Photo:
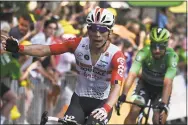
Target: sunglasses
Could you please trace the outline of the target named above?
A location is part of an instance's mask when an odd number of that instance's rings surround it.
[[[111,31],[109,30],[111,29],[106,26],[102,26],[94,24],[92,24],[87,27],[87,28],[93,32],[95,32],[99,31],[100,33],[104,33],[108,31]]]
[[[167,46],[167,43],[162,43],[158,44],[160,43],[151,42],[151,46],[150,44],[151,48],[151,49],[155,49],[159,48],[161,50],[165,50]]]

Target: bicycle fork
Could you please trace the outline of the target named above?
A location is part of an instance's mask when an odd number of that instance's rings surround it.
[[[146,108],[143,108],[141,109],[137,120],[137,124],[142,124],[142,121],[145,116],[145,123],[143,124],[148,125],[148,121],[149,115],[152,105],[151,104],[151,100],[149,100],[148,104],[149,102],[149,108],[147,112],[147,114],[144,109]]]

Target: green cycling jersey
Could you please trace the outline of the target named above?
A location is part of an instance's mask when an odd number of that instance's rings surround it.
[[[141,68],[142,68],[141,78],[148,83],[157,86],[163,86],[163,82],[164,78],[167,78],[172,79],[175,77],[177,70],[178,56],[172,48],[167,48],[164,56],[160,59],[155,60],[157,59],[152,58],[152,54],[150,48],[150,46],[146,46],[138,52],[133,63],[131,67],[130,72],[134,72],[134,73],[138,74]]]

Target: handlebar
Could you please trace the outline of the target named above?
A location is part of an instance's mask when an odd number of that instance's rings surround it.
[[[62,123],[62,125],[71,125],[69,124],[74,125],[81,125],[79,124],[75,121],[71,120],[66,120],[59,118],[46,115],[49,113],[46,111],[42,114],[40,125],[46,125],[47,122],[52,121],[60,123]]]
[[[144,105],[135,103],[134,102],[126,101],[124,102],[127,103],[139,106],[140,108],[144,108],[151,107],[153,109],[159,109],[157,107],[153,105],[149,105],[145,104]],[[121,102],[119,100],[115,106],[115,110],[117,111],[117,115],[120,116],[120,105],[123,103]]]
[[[155,105],[149,105],[145,104],[143,105],[132,102],[128,101],[125,101],[125,103],[127,103],[139,106],[140,108],[144,108],[149,107],[153,109],[160,109]],[[115,110],[117,111],[117,115],[120,116],[120,105],[123,103],[121,102],[119,100],[115,106]],[[159,122],[161,125],[162,120],[160,117]]]

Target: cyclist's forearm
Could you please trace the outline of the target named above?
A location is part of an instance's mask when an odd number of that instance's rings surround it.
[[[47,45],[27,45],[29,46],[24,46],[24,49],[19,51],[21,52],[19,53],[21,53],[32,56],[37,56],[42,57],[43,56],[47,56],[51,54],[50,49],[51,48]]]
[[[29,74],[29,70],[27,70],[24,72],[23,73],[19,80],[22,81],[27,78]]]
[[[165,78],[164,81],[164,83],[162,95],[162,103],[163,101],[166,105],[167,104],[172,91],[172,80],[167,78]]]
[[[128,92],[130,89],[133,83],[137,76],[136,73],[134,73],[130,72],[125,82],[123,90],[123,92],[126,96],[128,93]]]
[[[115,84],[112,89],[106,103],[111,107],[113,107],[117,101],[119,96],[119,94],[121,87],[119,84]]]

